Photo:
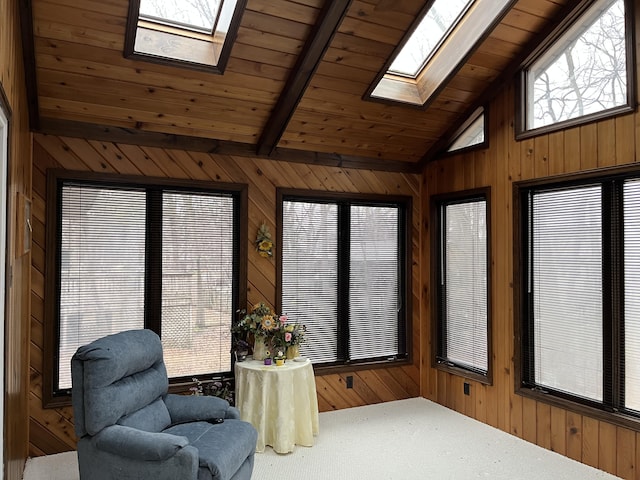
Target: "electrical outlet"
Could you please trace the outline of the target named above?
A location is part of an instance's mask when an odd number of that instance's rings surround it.
[[[353,376],[347,376],[346,379],[346,388],[350,389],[353,388]]]
[[[470,395],[470,384],[464,381],[463,388],[464,395]]]

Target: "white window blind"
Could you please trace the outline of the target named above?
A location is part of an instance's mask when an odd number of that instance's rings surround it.
[[[484,374],[488,372],[488,308],[487,233],[487,203],[485,199],[474,199],[444,205],[442,232],[444,237],[444,276],[441,280],[444,284],[444,323],[441,327],[442,342],[440,350],[446,362]]]
[[[336,204],[316,203],[297,201],[283,201],[282,228],[282,313],[287,314],[292,320],[306,325],[308,330],[308,342],[301,347],[301,353],[317,363],[334,362],[338,360],[338,307],[337,303],[338,289],[338,208]]]
[[[625,400],[625,407],[640,412],[640,179],[626,182],[623,189],[624,221],[624,270],[625,274],[624,291],[625,295],[624,312],[624,342]]]
[[[145,225],[145,195],[144,191],[124,190],[87,186],[66,185],[62,188],[61,213],[59,341],[58,376],[58,389],[71,389],[70,361],[77,348],[103,336],[128,329],[143,328],[144,324]]]
[[[161,332],[165,361],[169,377],[195,376],[204,374],[231,370],[231,323],[233,318],[234,226],[234,200],[229,197],[193,193],[165,192],[163,196],[162,295],[162,309]]]
[[[533,290],[533,352],[534,378],[537,385],[544,386],[596,401],[603,401],[602,256],[601,186],[588,186],[576,188],[533,193],[532,204],[532,276],[529,280],[529,288]]]
[[[354,360],[376,357],[394,357],[398,352],[398,312],[401,305],[399,282],[398,208],[371,206],[351,206],[351,213],[349,303],[349,343],[350,358]]]

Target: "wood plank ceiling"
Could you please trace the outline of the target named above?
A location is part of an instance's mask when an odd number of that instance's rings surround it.
[[[573,0],[518,0],[425,109],[370,101],[362,98],[424,6],[426,0],[248,0],[225,73],[220,75],[123,58],[128,0],[35,0],[25,1],[25,58],[32,68],[30,89],[32,129],[42,132],[111,140],[173,145],[213,152],[269,156],[278,159],[414,172],[441,150],[447,139],[473,109],[486,100],[512,72],[528,49]]]

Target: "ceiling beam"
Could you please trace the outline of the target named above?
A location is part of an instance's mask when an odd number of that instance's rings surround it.
[[[279,148],[270,155],[256,154],[255,144],[219,140],[208,138],[144,131],[137,129],[42,117],[37,133],[108,142],[199,152],[220,155],[227,155],[315,165],[405,173],[420,173],[416,163],[397,160],[392,160],[358,156],[343,155],[286,148]]]
[[[271,155],[283,135],[292,116],[333,37],[346,14],[352,0],[327,0],[311,33],[287,81],[259,139],[257,146],[257,152],[261,155]]]

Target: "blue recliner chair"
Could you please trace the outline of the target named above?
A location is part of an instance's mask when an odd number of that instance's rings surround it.
[[[160,339],[152,330],[132,330],[104,337],[78,349],[72,360],[72,397],[75,431],[78,437],[77,450],[81,480],[123,480],[127,479],[180,480],[249,480],[252,474],[257,432],[252,425],[239,419],[239,411],[222,399],[209,396],[187,396],[168,394],[168,381]]]

